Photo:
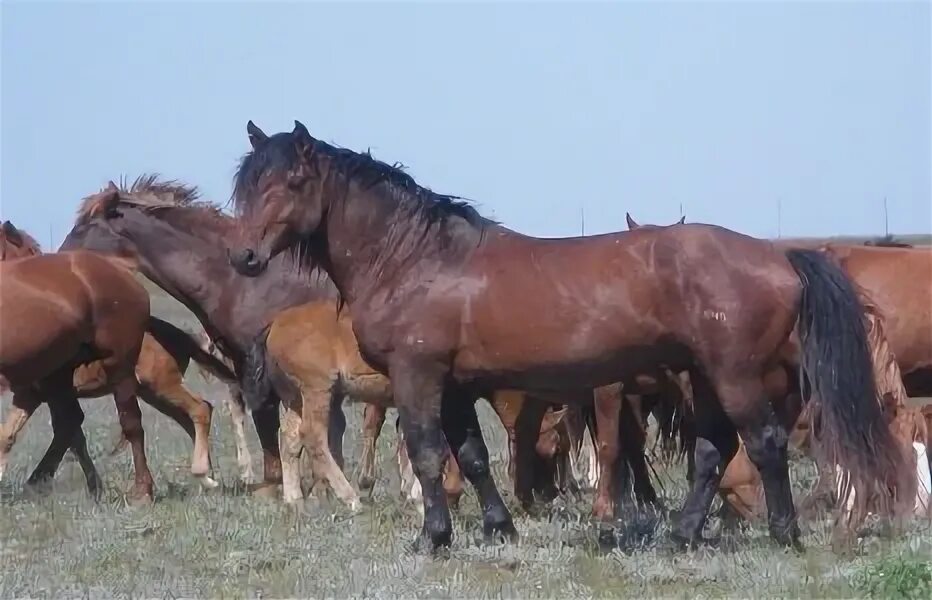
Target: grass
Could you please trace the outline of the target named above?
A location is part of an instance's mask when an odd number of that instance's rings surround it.
[[[156,503],[146,508],[129,508],[122,497],[132,478],[131,455],[107,456],[119,432],[110,398],[85,401],[85,429],[107,491],[98,505],[88,499],[78,464],[67,457],[49,494],[37,495],[24,489],[23,483],[50,439],[46,408],[41,408],[28,424],[12,454],[10,474],[0,485],[0,597],[402,597],[409,598],[806,597],[929,597],[929,565],[932,561],[932,534],[927,523],[914,523],[909,532],[894,539],[866,536],[851,556],[841,557],[830,552],[828,522],[804,523],[805,554],[786,552],[770,544],[765,527],[757,526],[724,536],[722,547],[677,554],[665,548],[666,524],[643,549],[627,553],[600,551],[588,517],[592,495],[560,499],[547,515],[532,517],[522,515],[508,492],[503,433],[490,408],[480,405],[482,424],[493,453],[493,472],[515,513],[521,541],[507,545],[479,544],[481,518],[475,497],[470,490],[455,515],[456,539],[447,559],[433,559],[411,553],[408,546],[421,524],[416,510],[398,500],[393,428],[388,424],[380,441],[380,476],[372,502],[361,514],[350,518],[336,503],[310,501],[301,511],[246,494],[238,484],[231,424],[222,403],[223,386],[202,380],[193,368],[187,380],[217,406],[212,432],[214,469],[224,487],[203,493],[188,474],[191,444],[181,429],[143,404],[149,459],[156,481]],[[667,503],[678,508],[685,492],[683,466],[657,467]],[[361,407],[348,407],[347,463],[351,473],[357,464]],[[163,295],[153,299],[154,313],[193,328],[192,319]],[[812,479],[812,466],[798,462],[793,469],[797,498]],[[259,442],[250,431],[250,444],[259,473]]]

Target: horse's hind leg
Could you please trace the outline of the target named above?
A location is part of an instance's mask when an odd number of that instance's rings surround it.
[[[788,442],[788,432],[774,411],[770,401],[770,397],[761,380],[733,380],[719,382],[718,388],[723,407],[737,427],[750,459],[756,466],[763,482],[771,537],[783,545],[799,547],[799,532],[789,477],[787,448]]]
[[[375,458],[377,441],[386,417],[386,407],[374,404],[366,404],[364,412],[363,437],[363,448],[360,460],[360,473],[356,483],[361,490],[371,494],[375,483]]]
[[[203,487],[209,489],[217,487],[219,484],[209,476],[210,467],[209,436],[212,412],[212,407],[204,400],[192,394],[180,384],[170,384],[151,388],[142,384],[139,389],[139,397],[180,424],[192,439],[193,447],[191,466],[191,473]]]
[[[237,385],[230,385],[227,400],[227,406],[233,424],[236,449],[237,462],[239,466],[241,479],[243,483],[248,485],[254,481],[255,477],[253,469],[252,460],[246,437],[245,424],[246,411],[241,392]]]
[[[8,462],[8,457],[12,447],[15,443],[18,435],[30,417],[41,403],[41,398],[34,389],[29,389],[14,390],[12,405],[0,430],[0,481],[2,481]]]
[[[52,480],[65,454],[72,444],[77,432],[81,431],[84,414],[77,400],[75,391],[72,385],[72,374],[68,372],[67,377],[57,376],[40,387],[41,392],[47,399],[53,433],[53,437],[47,450],[26,482],[32,487]]]
[[[691,375],[694,394],[697,438],[695,449],[695,471],[692,483],[679,516],[671,531],[671,536],[675,542],[687,545],[695,544],[701,541],[703,529],[714,497],[718,491],[722,475],[738,448],[738,440],[736,430],[722,408],[717,395],[704,375],[694,371]]]
[[[141,413],[135,393],[137,383],[134,377],[124,379],[119,383],[114,391],[114,398],[122,430],[132,449],[135,474],[134,486],[129,495],[129,500],[133,503],[148,503],[152,501],[154,484],[152,476],[147,463],[144,444],[144,431],[142,426]]]
[[[443,431],[460,469],[477,491],[483,514],[483,530],[487,539],[498,533],[510,538],[516,537],[517,533],[510,514],[501,497],[490,471],[488,450],[484,441],[475,408],[475,398],[454,387],[448,390],[443,400],[441,410]]]

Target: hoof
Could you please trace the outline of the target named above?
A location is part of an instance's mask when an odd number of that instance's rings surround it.
[[[429,555],[438,558],[448,557],[452,534],[450,533],[445,536],[440,536],[433,540],[426,532],[423,532],[415,538],[410,547],[411,551],[416,554]]]
[[[485,544],[495,544],[503,542],[508,543],[516,543],[519,539],[519,534],[511,521],[494,527],[485,526],[483,530]]]
[[[263,483],[251,486],[251,493],[255,498],[278,499],[280,492],[280,486],[276,484],[266,483]]]
[[[129,506],[136,507],[141,507],[150,506],[153,502],[153,498],[152,491],[138,488],[134,488],[126,497],[126,501]]]
[[[210,490],[218,488],[220,484],[218,482],[207,475],[200,476],[195,476],[196,479],[201,487],[206,490]]]

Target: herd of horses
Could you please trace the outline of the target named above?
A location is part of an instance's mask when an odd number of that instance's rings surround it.
[[[929,512],[929,453],[932,410],[909,406],[909,396],[932,396],[932,253],[929,249],[767,241],[704,224],[640,225],[628,216],[628,232],[560,239],[529,238],[481,216],[466,201],[423,188],[399,168],[316,139],[297,121],[293,130],[268,136],[250,121],[246,131],[252,148],[243,158],[234,181],[235,217],[198,198],[197,189],[151,176],[108,186],[82,200],[75,223],[58,252],[43,255],[34,240],[7,221],[0,230],[0,377],[13,396],[0,433],[0,480],[17,436],[41,402],[49,406],[53,438],[27,483],[51,480],[69,448],[79,460],[92,495],[102,486],[87,448],[79,399],[113,395],[124,442],[132,448],[135,477],[129,500],[150,503],[153,493],[138,398],[177,422],[192,439],[191,473],[203,487],[212,488],[209,432],[213,405],[184,385],[184,374],[192,362],[228,385],[240,477],[258,493],[279,493],[289,504],[303,500],[301,455],[306,453],[315,489],[328,489],[353,512],[375,483],[375,447],[389,408],[396,408],[402,492],[424,513],[418,542],[430,550],[452,541],[451,506],[458,503],[467,479],[478,495],[486,538],[514,538],[518,533],[493,477],[475,403],[487,398],[506,430],[513,491],[524,510],[588,483],[596,488],[592,514],[598,522],[622,527],[644,514],[665,515],[665,507],[651,480],[646,448],[648,415],[656,417],[665,451],[687,456],[689,491],[671,526],[671,537],[681,547],[699,544],[716,493],[728,514],[767,521],[774,541],[798,548],[800,532],[788,471],[788,447],[795,445],[814,456],[822,476],[806,503],[828,501],[839,505],[836,532],[844,538],[871,513],[893,520]],[[149,295],[135,274],[143,276],[190,309],[206,333],[200,338],[150,314]],[[361,465],[355,487],[343,469],[346,400],[365,404]],[[250,414],[263,452],[262,482],[256,485],[244,427]],[[587,435],[593,444],[592,474],[581,474],[578,460]]]

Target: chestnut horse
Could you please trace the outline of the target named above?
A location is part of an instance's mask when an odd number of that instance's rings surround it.
[[[211,488],[218,484],[210,477],[209,436],[212,412],[212,406],[184,385],[184,374],[193,359],[202,369],[223,380],[232,381],[234,377],[232,371],[208,353],[203,351],[196,340],[170,323],[154,317],[150,317],[136,369],[139,386],[137,391],[138,397],[178,423],[190,437],[194,446],[191,465],[191,473],[204,487]],[[41,254],[41,248],[33,238],[6,220],[0,228],[0,255],[5,260]],[[95,398],[111,394],[105,372],[99,363],[94,362],[75,369],[73,382],[79,398]],[[117,449],[129,442],[122,435]],[[4,382],[0,380],[0,390]]]
[[[36,408],[44,401],[48,403],[53,427],[53,438],[47,451],[29,479],[32,483],[51,478],[69,447],[73,448],[85,473],[90,491],[95,494],[99,488],[99,479],[90,460],[81,426],[84,416],[74,384],[74,369],[96,362],[111,385],[123,433],[132,446],[135,469],[135,484],[129,496],[134,500],[152,501],[153,482],[146,460],[140,410],[135,396],[136,386],[135,369],[149,318],[149,297],[142,285],[136,281],[130,272],[104,258],[87,251],[34,256],[0,262],[0,320],[3,324],[3,334],[0,338],[0,371],[14,392],[13,405],[0,432],[0,479],[5,469],[9,454],[18,434]]]
[[[694,224],[568,239],[540,239],[522,235],[481,217],[469,204],[422,188],[406,173],[369,157],[314,139],[303,125],[269,137],[250,122],[247,127],[253,150],[242,159],[235,181],[234,200],[249,242],[231,252],[231,260],[243,274],[260,275],[274,256],[296,246],[328,272],[352,313],[354,330],[364,359],[389,376],[411,459],[423,489],[425,514],[421,539],[435,548],[451,543],[452,525],[440,476],[450,448],[478,493],[486,532],[517,533],[490,475],[487,452],[473,403],[478,391],[505,388],[557,391],[607,385],[660,366],[690,371],[697,425],[696,476],[672,535],[678,543],[698,541],[721,475],[736,450],[739,432],[764,479],[771,536],[783,544],[798,545],[798,529],[787,467],[787,433],[776,417],[770,400],[786,396],[787,379],[770,376],[792,364],[803,369],[821,418],[819,441],[827,455],[850,472],[859,498],[877,488],[889,494],[894,476],[900,474],[901,452],[886,427],[878,404],[861,304],[846,274],[817,251],[775,249],[773,244],[714,226]]]

